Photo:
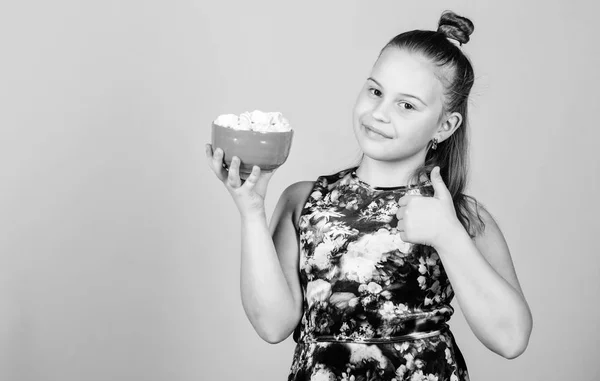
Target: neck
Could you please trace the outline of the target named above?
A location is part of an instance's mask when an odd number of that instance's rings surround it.
[[[372,186],[377,187],[392,187],[410,185],[408,182],[411,175],[424,162],[420,155],[416,155],[399,161],[381,161],[365,156],[356,171],[358,177]],[[421,178],[420,182],[428,179],[426,178]]]

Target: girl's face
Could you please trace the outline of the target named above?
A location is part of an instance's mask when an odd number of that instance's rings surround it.
[[[386,48],[374,66],[370,75],[360,93],[353,110],[353,122],[355,135],[364,154],[376,160],[387,161],[400,161],[422,152],[424,159],[428,143],[444,123],[441,119],[443,106],[443,86],[434,74],[435,67],[420,55],[396,48]],[[382,133],[372,132],[371,128]]]

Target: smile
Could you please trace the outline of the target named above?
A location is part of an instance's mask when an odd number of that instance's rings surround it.
[[[381,138],[391,139],[392,137],[389,136],[382,132],[367,125],[363,124],[362,126],[363,126],[369,135]]]

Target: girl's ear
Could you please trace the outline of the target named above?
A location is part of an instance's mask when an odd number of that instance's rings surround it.
[[[452,112],[446,119],[442,124],[439,131],[441,135],[441,140],[445,140],[454,133],[456,129],[460,127],[462,123],[462,115],[457,112]]]

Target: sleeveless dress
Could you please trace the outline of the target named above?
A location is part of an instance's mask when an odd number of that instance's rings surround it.
[[[406,194],[433,195],[433,187],[428,180],[415,185],[394,187],[372,187],[356,175],[357,166],[329,175],[319,176],[302,210],[299,222],[300,248],[299,273],[303,295],[303,316],[292,334],[296,345],[287,381],[311,380],[316,381],[469,381],[466,364],[447,323],[455,310],[450,306],[454,293],[435,248],[425,245],[403,242],[398,234],[396,213],[399,198]]]

